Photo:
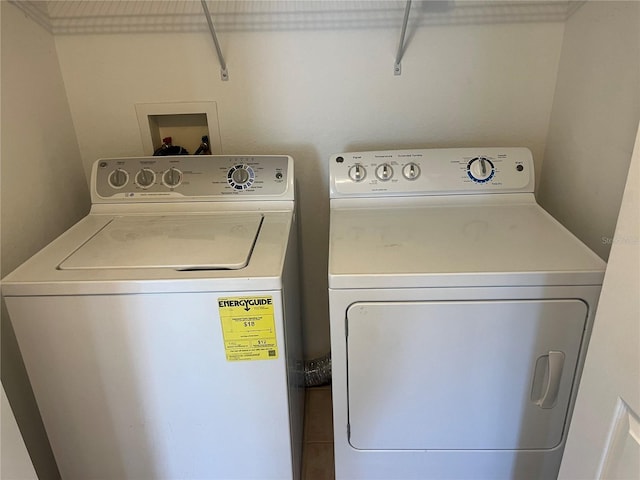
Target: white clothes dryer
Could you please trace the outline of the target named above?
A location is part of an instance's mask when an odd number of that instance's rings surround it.
[[[606,264],[538,205],[533,197],[534,173],[531,152],[524,148],[466,148],[345,153],[330,157],[330,207],[329,289],[332,353],[335,463],[337,480],[550,479],[557,476]]]
[[[4,279],[2,291],[58,467],[63,479],[300,479],[303,401],[303,377],[298,292],[293,160],[286,156],[179,156],[171,157],[115,158],[99,160],[93,166],[91,181],[92,209],[86,217]]]

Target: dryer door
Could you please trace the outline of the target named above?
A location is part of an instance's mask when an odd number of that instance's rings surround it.
[[[347,311],[348,402],[351,446],[358,449],[549,449],[558,445],[562,437],[588,310],[587,305],[578,299],[554,300],[439,302],[377,302],[352,304]]]

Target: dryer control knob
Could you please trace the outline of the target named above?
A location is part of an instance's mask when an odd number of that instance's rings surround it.
[[[477,183],[485,183],[490,181],[494,177],[495,171],[493,163],[485,157],[475,157],[468,162],[467,169],[467,173],[470,179]]]
[[[379,180],[383,181],[387,181],[391,179],[393,177],[393,173],[394,173],[392,168],[389,164],[385,163],[383,163],[376,168],[376,176]]]
[[[419,166],[415,163],[412,162],[405,165],[404,166],[402,172],[404,177],[408,180],[413,180],[417,179],[420,175],[421,171]]]
[[[361,164],[357,163],[356,162],[349,170],[348,174],[351,179],[355,182],[359,182],[363,180],[366,176],[366,170]]]

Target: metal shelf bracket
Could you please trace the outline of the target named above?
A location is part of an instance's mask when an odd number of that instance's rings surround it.
[[[221,79],[228,82],[229,76],[226,63],[219,44],[215,30],[208,7],[206,0],[201,0],[201,2],[205,15],[210,32],[212,38],[216,49],[220,65],[221,71]]]
[[[407,0],[405,8],[404,18],[401,33],[400,39],[396,56],[394,66],[394,75],[401,75],[401,60],[404,53],[404,46],[407,25],[410,11],[411,7],[411,0]]]

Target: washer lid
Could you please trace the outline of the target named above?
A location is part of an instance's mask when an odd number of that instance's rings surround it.
[[[173,268],[177,270],[208,270],[241,269],[247,266],[263,220],[263,215],[258,213],[234,214],[220,213],[207,215],[128,216],[115,218],[60,264],[59,268],[65,270],[90,269],[159,268]]]

